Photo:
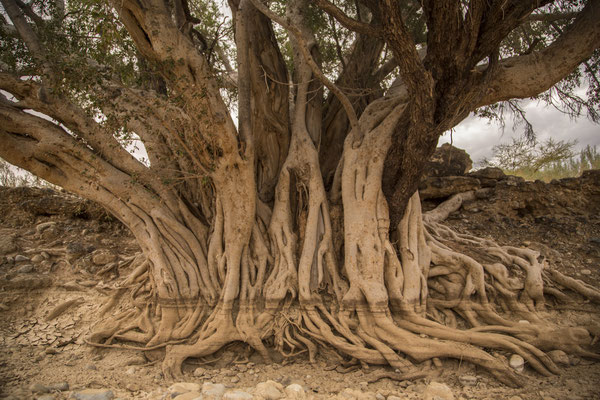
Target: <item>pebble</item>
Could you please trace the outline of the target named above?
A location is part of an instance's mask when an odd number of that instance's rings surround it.
[[[391,395],[387,397],[387,400],[403,400],[399,397],[394,395]]]
[[[97,370],[97,366],[94,364],[87,364],[85,367],[86,369],[91,370]]]
[[[255,394],[262,397],[266,400],[278,400],[284,397],[284,391],[283,387],[280,383],[270,380],[257,384],[255,390]]]
[[[14,257],[14,261],[16,262],[20,262],[29,261],[31,260],[27,257],[19,254]]]
[[[56,400],[55,396],[51,394],[46,394],[36,397],[36,400]]]
[[[58,353],[58,350],[56,348],[48,347],[50,348],[46,348],[45,351],[46,354],[53,355]]]
[[[170,386],[168,390],[173,394],[181,394],[189,392],[200,392],[201,388],[200,384],[196,383],[188,382],[179,382],[181,383],[176,383],[171,386]]]
[[[519,355],[517,354],[513,354],[510,358],[509,363],[510,367],[517,371],[518,372],[522,372],[524,369],[525,360]]]
[[[470,375],[464,375],[459,377],[459,381],[462,385],[463,386],[475,386],[477,383],[478,378],[476,376]]]
[[[43,261],[44,261],[44,257],[42,255],[38,254],[36,255],[34,255],[31,259],[31,261],[35,263],[39,263]]]
[[[588,269],[584,269],[579,272],[583,275],[591,275],[592,271]]]
[[[224,400],[252,400],[253,396],[250,394],[246,392],[238,390],[234,390],[226,393],[225,392],[222,398]]]
[[[99,266],[108,264],[109,263],[113,262],[117,259],[116,255],[108,251],[104,250],[97,250],[93,256],[92,257],[92,261],[94,264]]]
[[[524,400],[519,396],[512,396],[507,400]]]
[[[451,389],[446,385],[441,383],[435,382],[431,382],[426,388],[423,394],[423,400],[454,400],[454,395]]]
[[[22,266],[17,269],[17,273],[24,273],[22,274],[30,273],[34,271],[34,269],[33,265],[29,264],[27,264]]]
[[[199,392],[193,391],[195,392],[189,392],[182,394],[180,394],[173,398],[173,400],[203,400],[203,395]]]
[[[50,389],[46,386],[42,384],[38,383],[34,383],[29,386],[29,390],[34,393],[46,393],[50,392]]]
[[[72,393],[70,398],[76,400],[110,400],[114,399],[114,394],[112,390],[106,389],[86,389],[76,392]]]
[[[69,390],[69,386],[68,382],[57,382],[59,383],[54,383],[47,386],[51,391],[67,391]]]
[[[235,384],[240,382],[240,378],[237,376],[233,376],[231,379],[231,383]]]
[[[199,367],[195,369],[193,374],[195,377],[199,377],[203,376],[206,372],[206,369],[201,367]]]
[[[547,354],[552,360],[555,364],[560,365],[566,366],[570,365],[569,357],[568,356],[564,351],[560,350],[554,350],[547,353]]]
[[[213,399],[217,400],[222,398],[225,391],[225,386],[222,384],[215,384],[211,382],[205,382],[202,386],[202,393],[204,400],[213,400]]]
[[[285,388],[285,392],[287,396],[291,399],[303,399],[305,396],[305,392],[302,386],[298,384],[294,383],[289,385]]]

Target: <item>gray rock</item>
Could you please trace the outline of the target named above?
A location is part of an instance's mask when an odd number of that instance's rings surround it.
[[[14,234],[4,234],[0,236],[0,254],[6,254],[14,252],[18,250],[18,247],[15,241],[16,235]]]
[[[29,390],[34,393],[46,393],[50,392],[50,389],[46,386],[42,384],[38,383],[34,383],[29,386]]]
[[[447,385],[440,383],[436,382],[432,382],[425,388],[422,399],[427,400],[454,400],[454,395],[451,389]]]
[[[447,177],[430,177],[422,180],[419,186],[419,192],[421,199],[440,198],[445,198],[455,194],[480,189],[480,181],[475,178],[467,176],[449,176]]]
[[[92,262],[96,265],[105,265],[112,262],[116,261],[117,257],[116,255],[107,250],[96,250],[92,255]]]
[[[300,385],[295,383],[289,385],[284,389],[286,394],[288,398],[295,399],[303,399],[305,396],[305,391],[303,387]]]
[[[568,356],[564,351],[560,350],[554,350],[547,353],[548,355],[552,360],[555,364],[560,365],[566,366],[570,365],[569,357]]]
[[[202,393],[205,400],[218,400],[222,398],[226,388],[223,384],[215,384],[211,382],[205,382],[202,386]]]
[[[35,254],[31,259],[32,262],[37,263],[42,263],[40,262],[44,261],[44,257],[42,255],[38,254]]]
[[[271,380],[257,384],[255,390],[255,394],[262,397],[266,400],[277,400],[282,398],[285,396],[283,387],[281,384]]]
[[[97,366],[94,364],[87,364],[85,367],[86,369],[91,370],[97,370]]]
[[[56,222],[52,221],[47,222],[41,223],[36,226],[36,231],[38,234],[43,232],[46,229],[52,227],[56,225]]]
[[[509,364],[511,368],[512,368],[518,372],[523,372],[525,363],[524,358],[517,354],[513,354],[510,358],[509,360]]]
[[[252,400],[253,396],[250,394],[246,392],[238,390],[234,390],[223,394],[223,400]]]
[[[86,389],[77,392],[73,392],[70,398],[77,400],[110,400],[114,399],[114,394],[112,390],[108,389]]]
[[[196,383],[188,382],[179,382],[181,383],[176,383],[171,386],[170,386],[168,390],[173,394],[180,394],[190,392],[200,392],[201,388],[200,384]]]
[[[457,148],[445,142],[442,146],[438,147],[430,159],[424,170],[424,176],[461,176],[468,172],[472,167],[472,161],[469,155],[465,150]]]
[[[459,377],[459,382],[464,386],[475,386],[477,383],[478,378],[476,376],[470,375],[464,375]]]
[[[22,262],[29,261],[31,260],[27,257],[19,254],[20,255],[16,255],[14,259],[16,263],[17,262]]]
[[[197,392],[193,391],[195,392],[189,392],[181,394],[178,395],[173,398],[173,400],[203,400],[203,397],[201,393]]]
[[[57,382],[59,383],[54,383],[47,386],[51,391],[67,391],[69,390],[69,386],[68,382]]]
[[[17,269],[17,273],[20,273],[25,274],[30,273],[34,271],[34,269],[33,265],[29,264],[25,264],[27,265],[23,265]]]

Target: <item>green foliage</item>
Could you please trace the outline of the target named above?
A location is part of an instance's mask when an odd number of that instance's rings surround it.
[[[512,139],[511,143],[498,145],[493,147],[493,157],[489,159],[483,159],[481,163],[484,166],[491,166],[500,168],[507,174],[520,176],[528,180],[540,180],[548,182],[554,179],[579,176],[584,170],[593,169],[600,169],[600,155],[597,150],[596,146],[588,146],[577,154],[572,151],[577,141],[557,141],[550,139],[543,142],[529,141],[524,137]]]

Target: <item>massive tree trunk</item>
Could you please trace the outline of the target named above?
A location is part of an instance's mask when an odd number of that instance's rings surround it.
[[[277,15],[258,0],[232,0],[238,61],[238,125],[234,124],[217,85],[216,73],[201,50],[185,0],[116,0],[112,2],[145,61],[153,64],[169,90],[132,89],[103,77],[98,106],[124,129],[137,133],[148,149],[151,166],[145,166],[122,149],[109,125],[98,122],[64,92],[48,90],[61,82],[14,0],[1,0],[29,50],[39,57],[41,80],[26,80],[1,71],[0,88],[17,99],[0,98],[0,155],[69,190],[103,204],[133,232],[142,250],[132,274],[117,287],[88,343],[95,346],[134,347],[148,352],[164,347],[163,369],[167,378],[179,375],[186,358],[209,356],[232,341],[245,342],[269,361],[272,347],[288,357],[306,351],[311,362],[325,348],[366,363],[391,365],[401,371],[400,377],[418,376],[416,363],[449,357],[481,365],[506,384],[522,384],[521,377],[482,348],[507,350],[522,355],[538,372],[548,375],[559,371],[544,351],[555,349],[597,358],[584,347],[591,342],[585,329],[556,327],[535,314],[544,307],[544,294],[566,299],[555,287],[558,283],[597,301],[599,292],[548,269],[537,253],[454,232],[441,222],[474,193],[461,194],[423,216],[416,188],[423,166],[442,132],[453,127],[476,107],[517,95],[521,85],[529,96],[538,72],[519,57],[500,63],[491,52],[485,66],[480,53],[498,48],[499,40],[484,15],[502,11],[504,6],[475,3],[468,35],[455,43],[460,56],[448,60],[440,40],[445,33],[431,29],[426,58],[418,53],[395,2],[364,2],[370,9],[370,23],[352,20],[326,0],[315,2],[346,26],[360,32],[342,75],[334,84],[320,69],[318,44],[306,18],[307,0],[288,1],[286,18]],[[569,53],[570,70],[589,55],[600,39],[599,2],[593,0],[555,47],[546,48],[548,69],[554,65],[557,54]],[[290,36],[294,66],[290,78],[269,21],[280,23]],[[513,1],[500,25],[502,32],[512,30],[538,4]],[[424,1],[427,21],[437,21],[448,12],[462,16],[459,5],[446,9]],[[385,97],[378,85],[397,64],[401,74]],[[540,80],[537,91],[565,76],[563,72]],[[395,59],[377,68],[385,44]],[[460,36],[464,26],[449,25],[446,35]],[[592,39],[574,46],[574,39],[583,34]],[[520,75],[510,75],[509,68],[520,68]],[[27,112],[32,108],[53,120]],[[324,85],[330,96],[323,102]],[[352,89],[361,93],[350,100]]]

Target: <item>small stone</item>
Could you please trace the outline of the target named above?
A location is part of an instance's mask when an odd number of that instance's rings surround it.
[[[14,259],[15,262],[20,262],[29,261],[31,260],[27,257],[19,254],[20,255],[16,255]]]
[[[475,386],[477,383],[477,377],[472,375],[464,375],[459,377],[459,381],[462,385],[463,386]]]
[[[126,385],[126,390],[130,391],[131,392],[136,392],[140,390],[140,386],[134,383],[131,383]]]
[[[250,394],[246,392],[238,390],[234,390],[226,393],[225,392],[222,398],[224,400],[252,400],[253,396]]]
[[[403,400],[399,397],[394,395],[391,395],[387,397],[387,400]]]
[[[519,396],[512,396],[507,400],[524,400]]]
[[[426,388],[423,394],[423,400],[454,400],[454,396],[452,390],[446,385],[441,383],[435,382],[431,382]]]
[[[97,366],[94,364],[87,364],[85,367],[86,369],[91,370],[97,370]]]
[[[517,371],[518,372],[522,372],[524,369],[524,365],[525,363],[524,358],[517,354],[513,354],[510,358],[509,363],[510,367]]]
[[[376,400],[386,400],[385,396],[383,394],[379,393],[377,393],[375,397]]]
[[[199,377],[203,376],[206,372],[206,369],[201,367],[199,367],[195,369],[193,374],[195,377]]]
[[[51,222],[47,222],[41,223],[36,226],[36,230],[38,234],[45,230],[46,229],[56,225],[56,222],[50,221]]]
[[[116,261],[117,257],[117,256],[109,251],[105,250],[98,250],[93,253],[92,257],[92,261],[95,265],[99,265],[99,266],[108,264],[109,263]]]
[[[583,275],[591,275],[592,271],[588,269],[584,269],[579,272]]]
[[[551,358],[553,362],[559,365],[567,366],[570,365],[569,357],[568,356],[564,351],[560,350],[554,350],[547,353],[550,358]]]
[[[125,372],[126,374],[131,375],[135,375],[136,373],[136,368],[132,366],[133,367],[129,367]]]
[[[38,383],[34,383],[29,386],[29,390],[34,393],[46,393],[50,392],[50,389],[46,386],[42,384]]]
[[[298,384],[297,385],[296,383],[288,385],[285,389],[286,396],[292,399],[303,399],[305,396],[305,392],[302,386]]]
[[[42,263],[40,262],[44,261],[44,257],[38,254],[31,258],[31,261],[35,263]]]
[[[569,357],[570,365],[575,366],[580,364],[582,360],[581,359],[580,357],[574,355]]]
[[[114,394],[112,390],[106,389],[86,389],[77,392],[73,392],[70,398],[77,400],[110,400],[114,399]]]
[[[255,390],[255,394],[262,397],[266,400],[276,400],[280,399],[284,397],[284,393],[283,387],[280,383],[270,380],[257,384]]]
[[[48,388],[52,391],[67,391],[69,390],[69,386],[68,382],[57,382],[59,383],[55,383],[48,385]]]
[[[519,320],[518,323],[521,324],[525,325],[529,325],[531,323],[527,320]]]
[[[27,264],[22,266],[17,269],[17,273],[24,273],[22,274],[30,273],[34,271],[34,269],[33,265],[29,264]]]
[[[50,394],[46,394],[36,397],[36,400],[54,400],[56,399],[54,395]]]
[[[235,384],[238,383],[239,383],[240,379],[238,376],[233,376],[231,379],[231,383]]]
[[[200,384],[196,383],[188,382],[179,382],[181,383],[176,383],[170,386],[168,390],[170,392],[174,394],[180,394],[190,392],[200,392],[201,388]]]
[[[205,382],[202,386],[202,393],[205,400],[213,400],[213,399],[217,400],[222,398],[225,391],[225,386],[222,384],[215,384],[211,382]]]
[[[180,394],[173,398],[173,400],[203,400],[203,397],[201,393],[196,391],[192,391],[194,392],[188,392],[181,394]]]

